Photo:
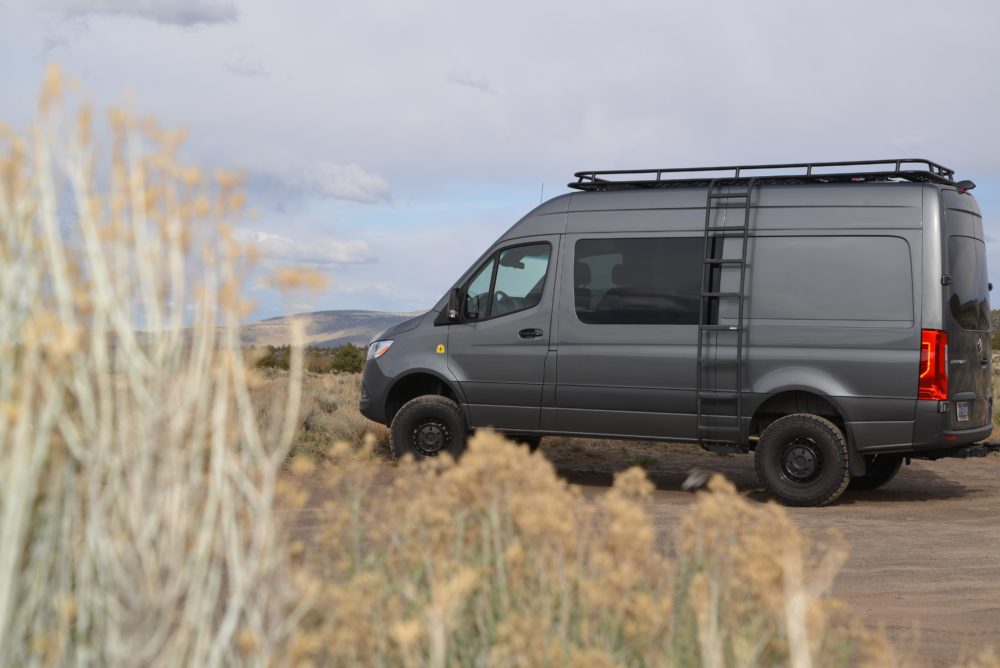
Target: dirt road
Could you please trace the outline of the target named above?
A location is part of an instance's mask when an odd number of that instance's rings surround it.
[[[862,612],[873,626],[881,625],[904,653],[917,665],[949,666],[966,654],[990,646],[1000,650],[1000,456],[981,459],[914,462],[882,489],[871,492],[847,492],[835,505],[825,508],[789,509],[800,528],[818,533],[836,527],[850,543],[851,556],[837,583],[835,594]],[[724,473],[749,498],[763,502],[767,499],[755,477],[751,456],[718,457],[684,446],[673,446],[666,456],[653,445],[566,441],[559,440],[542,446],[564,477],[588,493],[598,494],[610,484],[615,470],[637,463],[645,467],[658,489],[647,509],[655,519],[663,542],[670,543],[673,527],[693,497],[679,488],[691,467],[698,467]]]

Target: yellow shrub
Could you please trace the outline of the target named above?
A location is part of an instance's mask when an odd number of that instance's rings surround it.
[[[315,603],[299,630],[296,658],[309,658],[319,665],[571,665],[582,661],[594,665],[848,665],[891,658],[888,643],[863,629],[847,608],[830,597],[830,586],[847,553],[837,538],[815,545],[799,532],[780,506],[749,503],[719,477],[700,495],[678,528],[676,556],[671,560],[657,547],[657,535],[644,505],[654,490],[639,468],[619,473],[612,488],[593,502],[559,478],[547,460],[494,434],[480,432],[472,440],[459,466],[444,458],[421,467],[408,460],[394,470],[341,443],[323,469],[323,488],[333,496],[323,505],[321,532],[308,563]]]

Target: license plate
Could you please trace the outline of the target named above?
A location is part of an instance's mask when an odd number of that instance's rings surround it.
[[[969,420],[969,402],[956,402],[957,421],[961,422]]]

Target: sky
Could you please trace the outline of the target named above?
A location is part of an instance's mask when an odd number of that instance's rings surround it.
[[[374,0],[248,0],[0,0],[0,119],[17,128],[30,124],[44,68],[53,62],[78,79],[95,107],[109,107],[130,99],[137,112],[156,114],[163,126],[188,130],[185,157],[205,167],[243,170],[251,215],[240,222],[240,237],[258,246],[268,266],[299,265],[319,270],[330,279],[326,291],[289,300],[259,285],[250,286],[255,319],[301,311],[338,309],[427,310],[489,245],[541,199],[567,192],[566,184],[578,170],[912,157],[933,159],[974,182],[986,225],[992,282],[1000,287],[1000,73],[1000,4],[994,1],[848,0],[832,3],[792,1],[544,0],[502,2]]]

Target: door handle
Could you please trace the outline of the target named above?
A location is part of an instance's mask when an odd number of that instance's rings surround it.
[[[543,330],[536,328],[527,328],[519,331],[519,335],[521,338],[528,339],[541,337],[543,334]]]

